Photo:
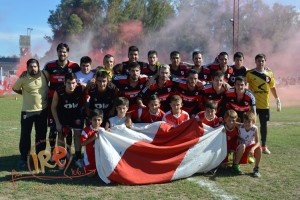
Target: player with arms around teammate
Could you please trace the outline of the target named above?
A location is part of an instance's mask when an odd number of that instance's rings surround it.
[[[56,127],[51,111],[51,105],[54,92],[58,89],[64,85],[65,74],[70,73],[75,73],[81,70],[78,64],[74,62],[69,60],[69,52],[70,50],[68,44],[64,43],[60,43],[57,47],[57,55],[58,59],[50,61],[45,64],[44,69],[49,75],[49,82],[48,103],[48,125],[50,128],[49,137],[49,141],[52,153],[56,143],[57,132]],[[67,141],[68,145],[71,145],[72,141],[71,137]]]
[[[275,79],[273,74],[271,70],[265,68],[266,62],[266,58],[265,54],[258,54],[255,58],[256,68],[252,69],[247,72],[246,77],[248,84],[249,90],[253,91],[256,101],[256,112],[259,117],[260,123],[261,141],[262,143],[263,153],[267,154],[271,153],[266,144],[268,131],[267,128],[267,121],[269,121],[270,115],[270,92],[276,100],[277,106],[277,111],[281,111],[281,104],[275,85]]]
[[[56,127],[57,132],[58,130],[58,145],[64,147],[65,147],[65,141],[64,137],[67,137],[68,134],[72,134],[71,129],[73,129],[74,133],[75,155],[75,159],[76,163],[75,163],[78,167],[82,167],[81,152],[80,137],[83,126],[83,119],[81,111],[83,106],[84,97],[83,92],[85,87],[77,83],[77,76],[73,73],[69,73],[65,75],[65,86],[58,90],[54,94],[53,99],[51,107],[52,113],[55,121]],[[68,150],[70,154],[71,148],[72,147],[68,146]]]
[[[227,91],[226,91],[223,103],[223,106],[226,106],[227,110],[232,109],[237,112],[239,119],[238,121],[241,121],[243,113],[249,111],[256,112],[256,108],[255,104],[256,104],[255,98],[252,92],[248,89],[246,89],[246,81],[244,77],[242,76],[237,76],[235,79],[234,88],[231,88]]]

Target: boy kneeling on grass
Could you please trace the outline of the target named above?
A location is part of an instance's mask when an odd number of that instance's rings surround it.
[[[92,124],[84,128],[81,134],[81,144],[84,148],[84,157],[83,161],[85,172],[90,173],[91,171],[96,169],[95,154],[94,146],[94,142],[99,136],[99,132],[105,128],[100,127],[101,124],[103,120],[103,111],[99,109],[95,109],[90,112],[89,118]]]
[[[236,151],[236,156],[232,167],[235,172],[239,174],[243,174],[240,168],[239,163],[247,163],[247,158],[249,163],[254,161],[253,160],[255,156],[255,166],[253,170],[253,176],[256,177],[260,177],[259,168],[260,159],[261,159],[262,150],[259,142],[258,129],[255,123],[256,115],[252,112],[247,112],[243,114],[243,122],[240,126],[239,131],[239,140],[238,142],[239,144]]]

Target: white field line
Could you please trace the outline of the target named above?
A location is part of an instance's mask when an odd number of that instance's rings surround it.
[[[212,183],[212,182],[195,178],[189,178],[186,180],[188,180],[197,184],[201,187],[205,187],[206,188],[210,191],[211,191],[214,196],[220,198],[224,200],[233,200],[240,199],[237,197],[229,194],[223,190],[217,187],[216,184]]]

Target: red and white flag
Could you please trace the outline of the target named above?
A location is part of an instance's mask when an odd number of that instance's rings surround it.
[[[196,173],[207,172],[216,167],[223,161],[226,156],[226,136],[222,131],[223,126],[217,129],[209,128],[205,130],[199,127],[195,119],[192,119],[174,128],[164,122],[157,122],[149,124],[135,124],[134,129],[129,129],[122,125],[114,127],[111,132],[102,131],[99,135],[99,139],[95,140],[95,147],[96,165],[99,177],[106,183],[114,182],[124,184],[147,184],[168,182],[174,180],[189,177]]]

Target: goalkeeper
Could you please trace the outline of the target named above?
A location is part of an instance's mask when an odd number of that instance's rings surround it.
[[[259,118],[260,124],[261,140],[262,148],[262,152],[266,154],[270,154],[271,153],[266,144],[267,136],[267,121],[269,121],[270,115],[270,92],[275,97],[277,105],[277,112],[281,111],[281,103],[275,87],[275,81],[273,73],[270,69],[265,68],[266,62],[266,58],[265,54],[258,54],[255,58],[256,68],[249,70],[246,75],[247,81],[249,85],[249,88],[253,93],[256,99],[256,112]]]

